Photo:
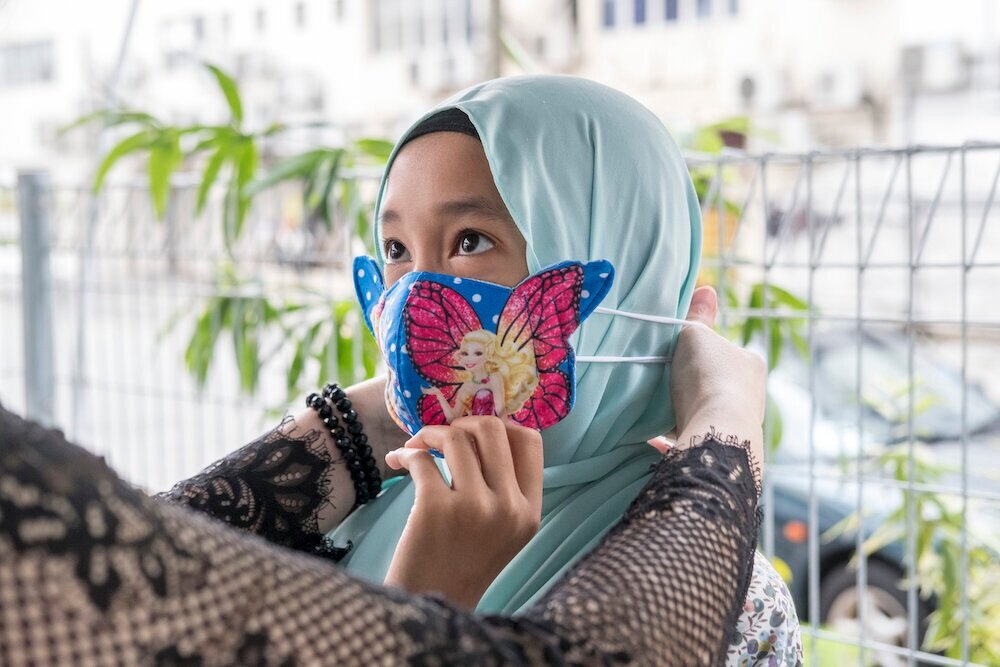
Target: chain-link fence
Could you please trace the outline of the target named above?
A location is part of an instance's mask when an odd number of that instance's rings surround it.
[[[1000,228],[993,213],[1000,168],[1000,145],[969,145],[799,154],[691,156],[689,162],[704,208],[705,236],[702,282],[716,285],[720,295],[720,331],[761,351],[770,365],[763,548],[787,578],[806,628],[806,664],[990,664],[1000,628],[998,545],[1000,508],[1000,308],[993,306],[1000,270]],[[351,299],[346,260],[364,249],[348,214],[328,229],[307,214],[295,190],[275,190],[257,198],[238,246],[227,251],[218,218],[192,215],[195,188],[176,184],[165,221],[154,220],[143,186],[111,188],[95,200],[86,190],[51,185],[44,174],[22,174],[18,184],[0,190],[0,401],[62,426],[71,438],[104,454],[124,476],[150,489],[162,489],[263,432],[296,392],[288,368],[300,366],[302,383],[363,368],[360,334],[347,354],[332,348],[312,357],[283,339],[306,334],[294,324],[301,304]],[[252,397],[243,393],[250,339],[259,372]],[[355,313],[334,309],[336,331],[359,329]],[[196,375],[207,353],[212,361],[200,387]],[[260,318],[245,318],[247,302],[261,308]],[[242,326],[259,327],[262,335],[248,339]]]

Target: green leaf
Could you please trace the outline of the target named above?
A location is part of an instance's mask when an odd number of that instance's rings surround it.
[[[259,155],[255,142],[250,138],[246,139],[239,157],[235,173],[237,197],[236,201],[237,209],[236,215],[235,238],[240,236],[250,206],[251,198],[245,194],[245,188],[252,180],[257,170]]]
[[[266,137],[273,136],[282,132],[289,128],[288,126],[279,122],[270,124],[262,133],[261,131],[261,136]]]
[[[804,360],[808,360],[811,357],[808,340],[804,337],[798,327],[792,327],[790,330],[790,337],[793,344],[799,354]]]
[[[781,413],[780,407],[768,393],[766,397],[766,408],[765,415],[764,430],[768,435],[768,453],[772,455],[776,452],[782,441],[783,435],[783,419]]]
[[[192,336],[185,350],[184,358],[187,368],[195,377],[196,382],[199,387],[203,387],[214,355],[215,346],[218,336],[229,318],[231,299],[220,297],[209,300],[204,310],[197,320]]]
[[[306,359],[310,356],[313,341],[324,324],[322,320],[313,324],[306,332],[303,337],[296,341],[295,351],[293,358],[286,376],[288,393],[290,396],[297,386],[305,365]]]
[[[212,186],[214,185],[220,170],[228,156],[225,147],[219,147],[208,161],[204,170],[197,194],[196,206],[195,210],[197,216],[202,213]]]
[[[318,211],[325,191],[325,187],[331,170],[335,169],[336,165],[335,155],[327,153],[323,158],[316,166],[309,176],[304,192],[305,202],[305,207],[310,211]]]
[[[809,310],[807,302],[794,295],[785,289],[773,284],[768,284],[768,292],[771,299],[776,302],[787,306],[794,310],[807,311]]]
[[[326,154],[326,149],[315,149],[304,153],[290,157],[280,162],[264,176],[253,181],[246,187],[246,192],[250,197],[281,182],[296,179],[305,178],[311,173]]]
[[[138,132],[122,140],[109,151],[102,161],[95,175],[92,191],[97,193],[102,187],[107,174],[116,162],[128,154],[148,148],[153,144],[157,137],[157,132],[147,129]]]
[[[216,66],[208,63],[204,63],[205,67],[214,75],[215,79],[225,98],[230,110],[234,125],[238,125],[242,124],[243,118],[243,107],[238,87],[234,79]]]
[[[337,151],[330,160],[330,163],[325,175],[325,179],[322,185],[322,193],[316,209],[329,231],[332,227],[333,217],[333,212],[330,205],[332,198],[332,192],[339,174],[339,168],[343,155],[343,151]]]
[[[781,322],[773,319],[769,321],[769,352],[768,359],[769,371],[774,370],[777,366],[779,362],[783,345],[783,335],[781,329]]]
[[[742,333],[742,345],[745,346],[751,341],[753,334],[756,330],[762,329],[762,320],[758,315],[748,314],[744,323]],[[758,283],[752,286],[748,307],[751,312],[762,309],[762,285]]]
[[[370,138],[363,138],[355,141],[356,148],[363,154],[373,158],[378,162],[383,164],[387,162],[391,154],[394,144],[390,141],[382,139]]]
[[[160,127],[160,122],[154,117],[147,113],[134,111],[106,109],[102,109],[82,116],[57,130],[57,134],[61,136],[77,128],[101,120],[103,127],[112,127],[130,123],[140,124],[148,128],[155,128]]]
[[[317,385],[321,386],[330,381],[330,370],[332,366],[332,357],[335,352],[335,340],[337,323],[332,321],[331,332],[316,357],[319,362]]]
[[[181,163],[183,158],[176,132],[168,131],[163,133],[151,147],[148,166],[150,192],[156,216],[162,218],[165,212],[167,200],[170,190],[170,179],[172,174]]]
[[[228,252],[232,253],[232,244],[236,237],[238,203],[239,195],[237,187],[237,179],[234,177],[230,177],[223,202],[223,236],[226,248]]]

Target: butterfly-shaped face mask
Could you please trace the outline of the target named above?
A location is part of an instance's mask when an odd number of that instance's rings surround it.
[[[361,256],[354,261],[355,288],[368,325],[376,339],[388,367],[386,402],[393,419],[412,436],[424,425],[442,425],[464,415],[496,415],[541,431],[566,417],[575,403],[575,358],[568,338],[607,294],[613,279],[613,267],[605,259],[587,263],[563,262],[531,275],[513,288],[477,280],[427,272],[407,273],[387,290],[375,260]]]

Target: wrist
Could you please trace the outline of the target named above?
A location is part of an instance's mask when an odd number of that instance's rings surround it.
[[[678,447],[689,447],[698,442],[708,433],[714,432],[726,436],[734,436],[741,440],[749,440],[755,444],[763,442],[762,421],[751,411],[738,404],[721,405],[717,402],[700,406],[679,428],[677,443]]]
[[[372,454],[383,480],[406,474],[404,469],[394,470],[385,463],[385,456],[390,450],[401,448],[409,437],[391,418],[386,407],[384,395],[386,378],[381,376],[351,386],[345,389],[368,435],[368,443],[372,449]]]

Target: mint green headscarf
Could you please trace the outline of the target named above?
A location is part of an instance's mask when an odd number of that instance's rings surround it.
[[[695,286],[701,246],[700,209],[683,158],[664,126],[648,109],[621,92],[582,78],[546,75],[503,78],[476,85],[439,104],[406,131],[391,156],[380,187],[376,218],[393,159],[402,141],[422,119],[449,108],[464,110],[477,130],[499,192],[527,243],[527,263],[531,273],[562,260],[609,259],[617,270],[614,285],[602,305],[640,313],[684,317]],[[497,577],[476,608],[482,612],[518,613],[543,593],[617,521],[648,478],[650,465],[659,456],[644,440],[673,428],[668,365],[626,363],[578,364],[576,404],[568,418],[544,432],[544,495],[541,526],[537,534]],[[352,573],[379,583],[383,580],[414,500],[414,488],[409,476],[387,481],[381,497],[357,510],[330,535],[339,546],[351,540],[355,546],[342,564]],[[670,355],[679,328],[599,314],[592,315],[579,329],[574,348],[581,355]]]

